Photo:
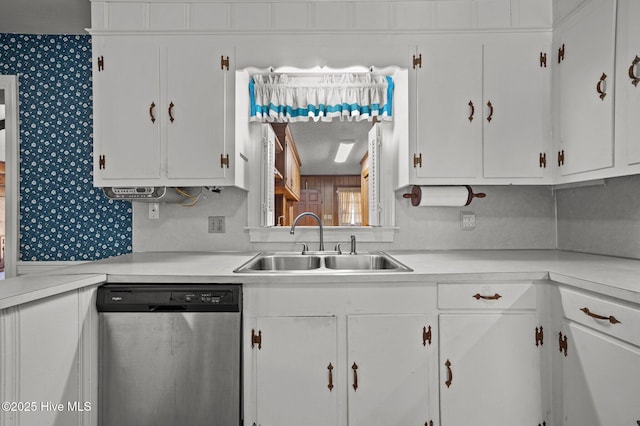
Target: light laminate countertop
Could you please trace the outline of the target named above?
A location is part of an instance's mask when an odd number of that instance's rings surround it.
[[[257,253],[191,252],[179,252],[135,253],[74,266],[56,269],[45,274],[25,276],[7,280],[0,287],[0,310],[9,307],[83,287],[106,282],[164,282],[187,283],[209,282],[277,285],[332,283],[411,282],[421,281],[430,282],[537,280],[549,279],[567,285],[640,304],[640,261],[636,260],[553,250],[455,250],[451,251],[387,251],[391,256],[411,268],[414,272],[323,272],[319,273],[309,272],[297,274],[287,273],[233,273],[235,269],[253,257]]]

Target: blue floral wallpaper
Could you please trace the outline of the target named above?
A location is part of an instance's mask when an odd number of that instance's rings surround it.
[[[132,210],[130,202],[112,201],[104,196],[101,190],[92,187],[92,99],[91,36],[0,34],[0,74],[18,75],[19,85],[20,134],[20,228],[19,260],[27,261],[78,260],[93,260],[132,252]]]

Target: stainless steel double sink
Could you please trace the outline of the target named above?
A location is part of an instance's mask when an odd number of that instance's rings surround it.
[[[312,272],[322,273],[341,272],[408,272],[412,270],[384,252],[366,252],[355,254],[339,254],[335,252],[316,252],[304,253],[279,252],[277,253],[261,253],[256,256],[238,268],[233,272],[242,273],[289,273]]]

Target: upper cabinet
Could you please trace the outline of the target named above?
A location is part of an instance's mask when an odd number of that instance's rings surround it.
[[[616,139],[622,142],[626,147],[623,160],[626,165],[640,165],[640,119],[640,75],[640,28],[637,24],[640,20],[640,2],[632,0],[618,0],[619,27],[617,41],[617,54],[616,73],[618,81],[616,89],[616,103],[618,107],[616,111]]]
[[[415,127],[415,149],[410,153],[410,183],[419,184],[473,183],[544,183],[550,176],[546,164],[551,136],[549,111],[551,74],[546,60],[550,46],[550,35],[543,34],[515,34],[508,37],[436,37],[418,47],[416,72]]]
[[[233,109],[234,72],[230,70],[234,49],[216,44],[212,38],[186,37],[108,36],[93,36],[94,64],[94,186],[165,186],[244,185],[243,179],[239,179],[244,161],[235,157]]]
[[[614,92],[615,75],[614,71],[616,0],[592,0],[561,23],[554,36],[554,54],[558,69],[556,76],[558,102],[557,127],[559,131],[558,148],[555,159],[559,168],[560,182],[564,181],[562,177],[574,174],[612,167],[614,163],[614,134],[613,130]]]

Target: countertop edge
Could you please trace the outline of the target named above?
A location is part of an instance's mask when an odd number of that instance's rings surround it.
[[[55,275],[47,276],[39,275],[19,277],[10,283],[12,288],[3,288],[0,292],[0,310],[11,308],[20,305],[65,293],[71,291],[76,290],[103,283],[107,281],[107,274],[90,274],[74,275],[70,274],[68,275]],[[20,292],[15,288],[22,285],[28,288],[26,291]]]

